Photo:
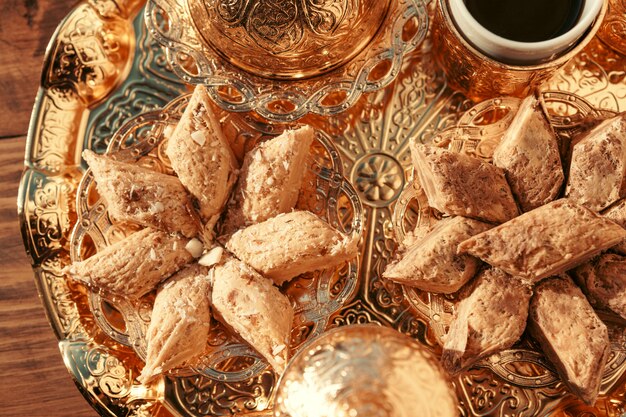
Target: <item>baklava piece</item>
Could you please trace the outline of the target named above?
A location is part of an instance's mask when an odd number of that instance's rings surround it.
[[[598,306],[612,311],[626,320],[626,258],[616,254],[604,254],[595,260],[579,267],[574,270],[574,275],[577,282],[586,293],[591,301]]]
[[[91,168],[97,187],[97,191],[106,202],[109,215],[116,221],[127,221],[171,232],[179,232],[188,237],[196,236],[200,229],[200,223],[194,210],[191,200],[184,187],[176,177],[156,172],[133,164],[116,161],[108,156],[98,155],[91,151],[85,150],[82,155]]]
[[[626,112],[618,116],[605,121],[593,129],[574,145],[566,190],[566,196],[579,204],[583,205],[594,211],[602,210],[626,195]]]
[[[493,158],[494,165],[503,169],[508,183],[523,212],[529,211],[555,200],[559,195],[564,179],[559,150],[556,136],[539,103],[534,97],[530,96],[523,101],[509,128],[494,151]]]
[[[279,214],[291,211],[296,206],[306,167],[306,162],[310,147],[315,137],[314,130],[310,127],[306,126],[295,130],[289,130],[277,137],[262,143],[246,154],[238,181],[232,198],[228,205],[223,228],[223,234],[230,234],[245,226],[258,223],[266,220]]]
[[[455,373],[470,366],[480,359],[508,348],[515,344],[523,334],[528,316],[528,307],[532,293],[530,286],[526,285],[519,279],[496,269],[489,269],[481,272],[473,283],[462,290],[460,300],[457,305],[449,331],[445,337],[445,342],[443,348],[442,363],[449,371]]]
[[[616,203],[603,211],[602,215],[607,218],[626,229],[626,199],[621,199]],[[612,250],[626,256],[626,241],[624,241],[610,249]]]
[[[411,152],[413,161],[419,181],[425,192],[430,206],[444,213],[472,218],[493,223],[503,223],[518,215],[518,209],[502,169],[473,157],[443,149],[412,143]]]
[[[531,334],[540,344],[544,353],[556,368],[562,380],[574,394],[590,405],[594,404],[598,395],[604,370],[610,351],[608,332],[607,328],[598,317],[580,289],[568,278],[558,278],[544,280],[535,288],[529,312],[529,329]]]
[[[385,278],[426,291],[447,294],[456,292],[476,274],[481,262],[473,256],[457,254],[457,248],[459,244],[467,239],[492,227],[488,224],[459,216],[442,220],[422,239],[408,248],[399,261],[389,265],[383,274]]]
[[[143,383],[147,383],[159,374],[184,365],[203,354],[206,346],[210,325],[210,282],[207,274],[209,269],[195,264],[180,271],[161,286],[156,296],[149,326],[146,334],[147,350],[146,362],[139,379]]]
[[[93,287],[130,299],[141,297],[151,291],[163,280],[177,271],[194,258],[185,248],[189,239],[150,228],[147,228],[133,234],[95,254],[86,260],[75,263],[68,267],[67,271],[72,278]]]
[[[284,295],[266,278],[244,263],[230,256],[222,263],[214,267],[211,272],[213,276],[212,304],[215,311],[224,323],[229,326],[265,358],[278,374],[282,374],[288,358],[290,335],[294,313],[293,308],[288,298]]]
[[[170,160],[173,168],[182,183],[198,202],[200,214],[203,222],[207,223],[208,229],[212,229],[228,198],[237,176],[238,164],[228,141],[223,132],[219,121],[212,110],[205,86],[198,85],[195,89],[182,117],[168,141],[166,153]]]
[[[310,212],[304,211],[296,211],[283,214],[240,230],[233,235],[226,244],[227,248],[240,259],[280,285],[303,273],[321,269],[326,269],[334,267],[357,256],[358,244],[358,236],[354,235],[347,236],[335,230],[322,220]]]
[[[534,283],[549,276],[557,275],[585,262],[601,252],[623,241],[626,237],[626,230],[609,220],[567,199],[560,199],[524,214],[508,222],[468,239],[459,245],[459,253],[466,253],[477,257],[493,266],[501,269],[512,275],[522,277]]]

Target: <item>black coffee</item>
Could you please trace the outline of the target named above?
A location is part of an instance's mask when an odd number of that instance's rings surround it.
[[[490,31],[500,36],[511,40],[523,42],[536,42],[548,40],[559,36],[567,32],[575,25],[579,18],[584,4],[584,0],[464,0],[469,11],[480,24]]]

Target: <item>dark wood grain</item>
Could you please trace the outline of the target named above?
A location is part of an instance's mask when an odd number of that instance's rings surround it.
[[[15,137],[26,133],[35,94],[38,88],[44,54],[49,40],[60,21],[65,17],[77,0],[1,0],[0,5],[0,138]]]
[[[75,0],[1,0],[0,5],[0,270],[0,416],[15,417],[38,417],[97,416],[95,412],[82,397],[64,366],[56,340],[38,296],[28,258],[25,253],[19,231],[16,204],[18,186],[23,167],[25,139],[31,111],[38,86],[43,58],[47,44],[57,25],[75,4]]]
[[[33,274],[20,237],[16,206],[16,199],[19,179],[22,174],[25,137],[0,140],[0,257],[2,264],[0,270],[0,416],[15,417],[36,417],[97,416],[96,412],[91,408],[78,391],[63,363],[54,334],[47,320],[34,283]]]

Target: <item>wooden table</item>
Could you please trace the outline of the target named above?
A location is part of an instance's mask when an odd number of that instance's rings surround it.
[[[25,139],[29,120],[39,80],[43,56],[49,40],[57,25],[77,1],[75,0],[4,0],[0,4],[0,234],[0,359],[0,416],[13,417],[60,417],[97,415],[79,393],[64,365],[58,349],[56,339],[48,323],[36,290],[30,265],[22,244],[17,217],[16,201],[19,180],[23,169]]]

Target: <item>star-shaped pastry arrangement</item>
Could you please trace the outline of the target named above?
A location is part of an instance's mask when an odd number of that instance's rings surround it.
[[[347,235],[336,230],[311,212],[295,209],[307,164],[307,157],[314,138],[314,130],[307,126],[292,130],[260,144],[246,154],[240,168],[219,122],[213,114],[205,87],[197,86],[178,124],[168,138],[166,152],[176,176],[159,173],[137,165],[115,160],[113,155],[99,155],[87,150],[82,155],[91,168],[99,195],[106,201],[109,216],[115,221],[134,223],[145,227],[83,261],[74,263],[66,269],[71,278],[99,291],[134,300],[156,290],[156,296],[146,337],[147,348],[146,363],[138,380],[146,384],[158,375],[173,369],[186,366],[205,352],[212,315],[258,351],[279,374],[284,371],[289,353],[289,342],[294,312],[291,301],[278,287],[305,272],[333,268],[357,256],[358,234]]]
[[[450,372],[456,373],[473,365],[480,359],[513,346],[527,329],[573,393],[590,405],[596,401],[610,349],[608,330],[593,308],[604,309],[626,320],[626,133],[626,112],[601,122],[573,140],[568,155],[560,155],[558,140],[539,101],[531,96],[524,100],[493,155],[493,163],[445,149],[413,143],[411,150],[417,181],[427,196],[429,206],[442,213],[443,218],[426,232],[416,231],[421,238],[407,243],[406,248],[383,274],[387,279],[433,293],[456,294],[458,300],[450,327],[443,342],[442,362]]]

